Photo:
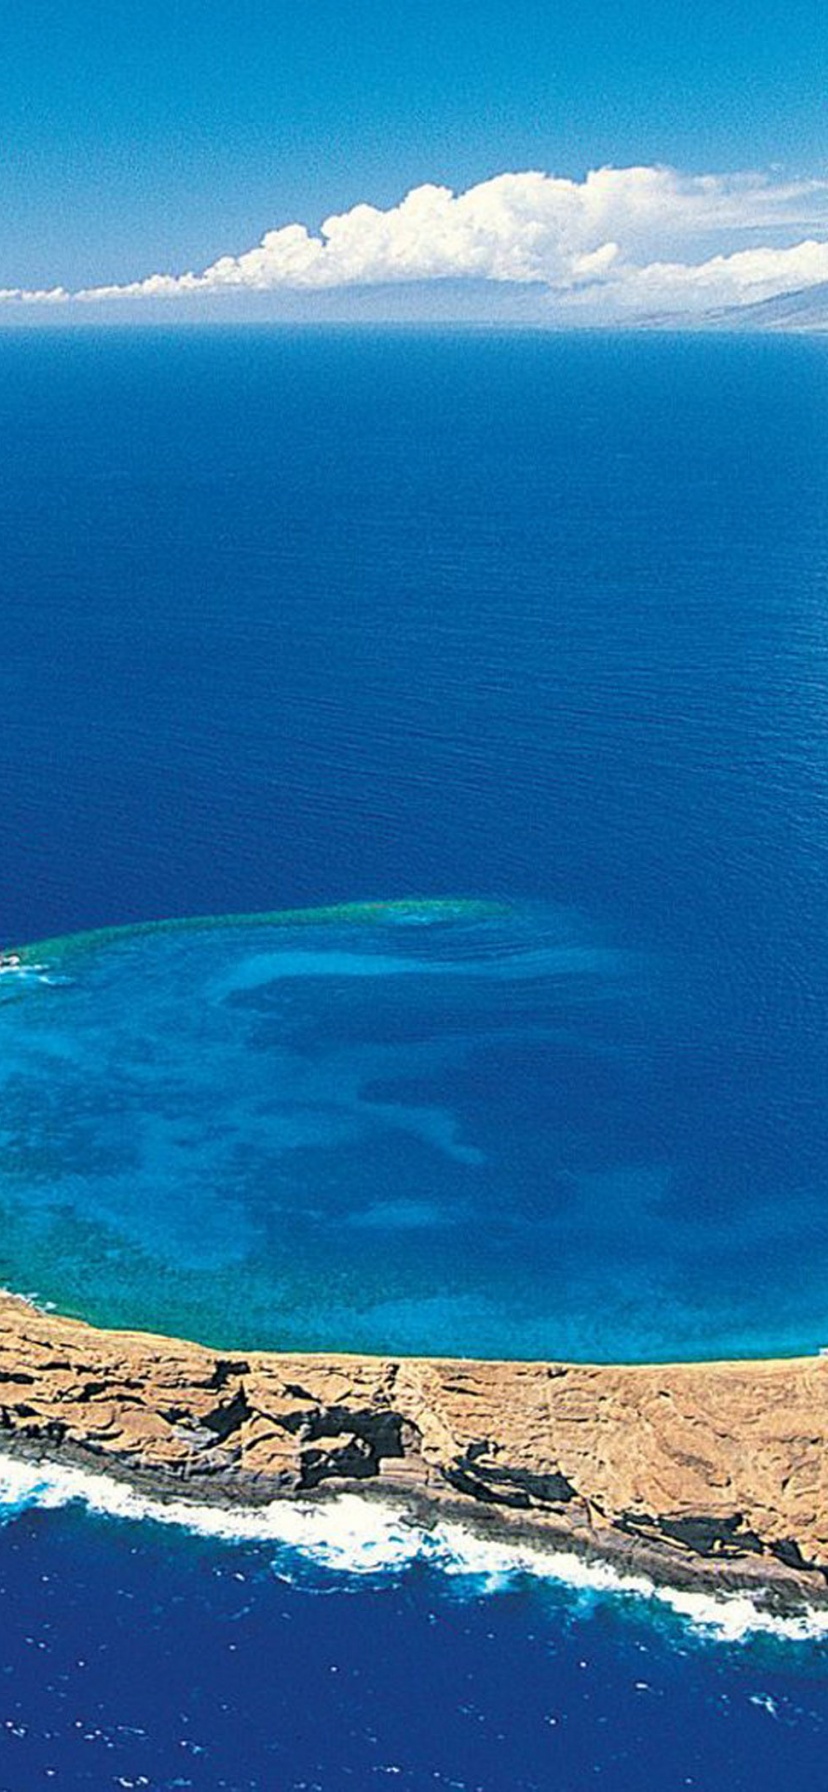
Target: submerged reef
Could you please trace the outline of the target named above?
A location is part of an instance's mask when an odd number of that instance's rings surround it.
[[[19,959],[24,966],[46,954],[54,962],[68,952],[75,958],[109,945],[164,935],[225,932],[228,928],[240,930],[323,928],[332,925],[376,927],[412,926],[484,922],[510,915],[512,904],[496,899],[446,896],[440,897],[374,899],[321,906],[226,914],[185,915],[97,927],[17,945],[5,954]]]
[[[235,1506],[259,1506],[279,1498],[321,1499],[334,1492],[356,1491],[398,1502],[422,1525],[451,1513],[472,1527],[563,1548],[678,1586],[744,1590],[780,1611],[828,1603],[828,1358],[644,1366],[623,1366],[263,1353],[225,1355],[199,1345],[145,1334],[107,1331],[39,1310],[14,1294],[0,1295],[0,1436],[4,1450],[104,1470],[163,1497]]]
[[[242,1508],[356,1492],[397,1504],[422,1527],[451,1513],[470,1528],[574,1552],[672,1585],[746,1591],[778,1610],[828,1605],[828,1357],[629,1365],[504,1360],[512,1323],[477,1358],[339,1354],[326,1343],[348,1335],[353,1313],[332,1312],[340,1264],[364,1293],[369,1238],[388,1232],[395,1208],[365,1207],[364,1187],[401,1185],[399,1212],[417,1221],[397,1250],[398,1270],[418,1254],[420,1283],[441,1294],[448,1222],[456,1245],[473,1238],[475,1275],[512,1268],[518,1345],[542,1355],[547,1345],[530,1343],[533,1283],[523,1266],[543,1261],[545,1297],[561,1334],[569,1285],[618,1241],[655,1233],[659,1191],[606,1169],[591,1194],[568,1167],[542,1216],[536,1211],[537,1163],[546,1164],[560,1030],[571,1053],[574,1021],[618,989],[619,958],[594,947],[565,914],[522,913],[504,904],[445,898],[240,917],[203,917],[75,935],[6,954],[5,1110],[8,1145],[6,1274],[21,1287],[33,1240],[23,1227],[15,1275],[10,1220],[32,1213],[48,1243],[67,1212],[76,1225],[80,1270],[86,1276],[99,1233],[98,1276],[114,1236],[127,1305],[96,1316],[134,1325],[135,1286],[153,1295],[137,1320],[188,1332],[191,1320],[169,1311],[168,1266],[188,1267],[216,1293],[206,1337],[245,1338],[256,1328],[255,1265],[277,1265],[259,1300],[272,1328],[259,1342],[285,1341],[284,1312],[324,1327],[318,1352],[212,1349],[142,1331],[103,1330],[0,1292],[0,1444],[4,1451],[105,1472],[163,1499]],[[644,1265],[647,1314],[668,1262],[671,1289],[678,1278],[669,1205],[659,1234],[672,1248]],[[517,1135],[529,1170],[513,1182],[497,1151],[501,1133]],[[381,1004],[378,979],[403,976],[408,998]],[[521,1114],[497,1110],[498,1089],[521,1087]],[[251,1190],[250,1213],[236,1201],[241,1145]],[[508,1191],[510,1257],[501,1250],[504,1191]],[[383,1271],[375,1302],[389,1301],[385,1255],[374,1253]],[[436,1191],[432,1208],[405,1195],[424,1185]],[[584,1051],[619,1040],[574,1033]],[[744,1257],[744,1216],[737,1212],[731,1236]],[[232,1191],[210,1215],[204,1190]],[[52,1287],[58,1306],[77,1306],[73,1291]],[[639,1033],[620,1034],[638,1064]],[[621,1213],[607,1230],[608,1187]],[[351,922],[364,928],[360,953],[350,944]],[[589,1311],[609,1315],[588,1282]],[[483,1254],[486,1237],[497,1239],[497,1262]],[[155,1283],[146,1274],[149,1250],[156,1251]]]

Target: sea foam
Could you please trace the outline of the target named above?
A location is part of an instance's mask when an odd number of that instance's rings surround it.
[[[454,1521],[440,1521],[428,1530],[410,1520],[393,1504],[344,1493],[319,1503],[279,1500],[259,1508],[226,1509],[184,1500],[153,1498],[104,1473],[46,1462],[21,1461],[0,1452],[0,1523],[10,1523],[28,1509],[52,1510],[78,1504],[99,1518],[175,1527],[227,1545],[274,1545],[274,1571],[287,1580],[304,1578],[309,1567],[340,1577],[395,1576],[419,1563],[443,1573],[458,1592],[476,1596],[497,1594],[523,1579],[555,1585],[584,1607],[603,1597],[649,1603],[652,1608],[669,1611],[698,1634],[732,1643],[760,1634],[798,1643],[828,1640],[828,1612],[812,1610],[782,1616],[766,1610],[746,1593],[689,1591],[656,1584],[647,1575],[622,1573],[608,1564],[585,1560],[572,1552],[481,1538]]]

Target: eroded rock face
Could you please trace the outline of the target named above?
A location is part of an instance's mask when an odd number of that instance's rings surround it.
[[[828,1600],[828,1359],[640,1367],[284,1355],[223,1356],[193,1344],[146,1335],[109,1332],[40,1312],[13,1295],[0,1294],[0,1431],[7,1444],[105,1467],[177,1496],[250,1503],[350,1487],[406,1498],[421,1517],[446,1505],[512,1528],[518,1524],[582,1551],[645,1566],[672,1581],[698,1577]]]

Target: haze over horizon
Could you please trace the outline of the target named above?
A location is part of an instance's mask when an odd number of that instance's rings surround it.
[[[0,5],[0,114],[4,121],[0,319],[5,322],[353,318],[602,325],[739,312],[828,282],[828,184],[817,6],[800,0],[756,30],[753,10],[739,3],[725,19],[711,0],[692,10],[648,0],[630,21],[589,0],[576,17],[533,0],[445,10],[433,1],[394,17],[376,0],[346,11],[338,0],[320,0],[311,12],[243,0],[231,17],[193,1],[127,0],[103,14],[93,0],[64,8],[48,0],[34,14]]]

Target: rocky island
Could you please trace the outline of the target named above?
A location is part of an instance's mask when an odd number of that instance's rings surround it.
[[[0,1432],[5,1450],[98,1468],[163,1497],[233,1505],[260,1505],[279,1498],[321,1499],[347,1489],[401,1503],[421,1525],[450,1513],[475,1528],[563,1548],[677,1585],[747,1590],[781,1610],[828,1603],[828,1358],[640,1366],[219,1352],[195,1344],[138,1333],[105,1331],[37,1309],[16,1295],[0,1295]]]

